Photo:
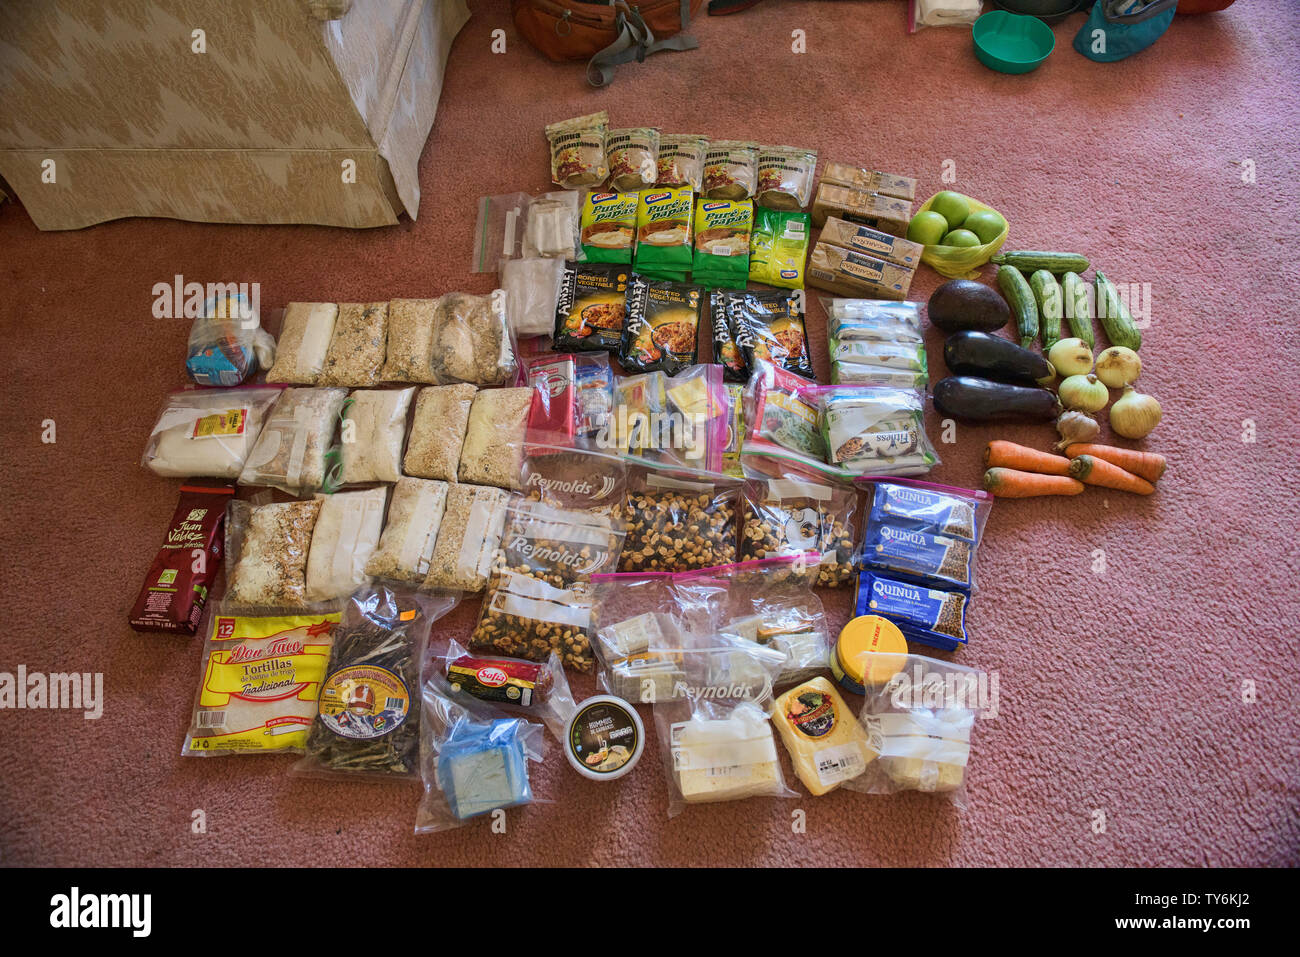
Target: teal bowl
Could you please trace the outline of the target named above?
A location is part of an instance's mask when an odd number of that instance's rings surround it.
[[[1034,70],[1052,53],[1056,40],[1051,28],[1036,16],[1020,15],[998,10],[983,15],[973,24],[972,33],[977,59],[990,69],[1009,74],[1022,74]]]

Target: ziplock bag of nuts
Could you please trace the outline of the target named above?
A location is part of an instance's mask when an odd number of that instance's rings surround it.
[[[239,477],[239,485],[269,486],[293,495],[310,493],[324,486],[340,450],[332,442],[348,392],[343,388],[288,388],[283,390],[267,417],[257,443],[247,457]]]
[[[576,509],[560,508],[544,502],[516,497],[508,503],[501,543],[501,564],[508,570],[535,577],[557,586],[574,581],[585,580],[595,573],[613,570],[617,567],[624,540],[624,532],[610,515]]]
[[[610,174],[610,187],[620,192],[636,191],[654,186],[657,178],[660,143],[660,131],[654,128],[627,128],[610,130],[606,138],[606,151]]]
[[[270,606],[301,607],[307,605],[306,570],[311,539],[322,504],[319,500],[253,505],[241,499],[229,502],[226,523],[227,588],[224,603],[229,606]]]
[[[680,571],[726,564],[734,561],[736,556],[737,530],[736,522],[740,493],[740,483],[724,480],[713,482],[687,481],[652,472],[633,478],[621,515],[626,533],[619,571]]]
[[[633,372],[661,371],[670,376],[696,363],[698,334],[703,290],[697,285],[667,281],[653,281],[634,274],[627,295],[627,316],[618,358],[624,369]]]
[[[505,292],[498,290],[485,297],[463,293],[451,293],[439,298],[434,322],[432,358],[433,379],[440,384],[471,383],[481,386],[512,384],[519,368],[505,313]]]
[[[689,186],[697,193],[701,191],[703,185],[705,157],[708,150],[708,138],[693,134],[662,134],[660,140],[657,167],[658,171],[655,186]]]
[[[608,130],[608,114],[603,111],[549,124],[545,128],[545,134],[550,144],[552,182],[567,189],[596,186],[604,182],[610,173],[605,149]]]
[[[754,196],[757,186],[758,147],[756,143],[744,141],[715,140],[710,142],[705,158],[703,195],[711,199],[744,200]]]
[[[864,675],[889,676],[867,687],[859,721],[879,756],[862,775],[844,784],[847,789],[874,794],[889,794],[908,791],[942,794],[959,809],[967,808],[966,771],[970,758],[972,730],[978,719],[997,716],[996,685],[985,672],[959,664],[913,654],[901,655],[882,652],[864,652]]]
[[[556,352],[604,350],[613,353],[617,351],[621,343],[626,311],[626,294],[630,271],[626,266],[611,264],[589,264],[567,262],[556,311],[553,341]]]
[[[437,535],[437,539],[422,589],[448,588],[471,593],[483,591],[499,546],[504,523],[507,493],[497,488],[463,484],[449,485],[445,510]]]
[[[367,387],[378,383],[380,370],[384,363],[387,337],[389,305],[387,301],[367,303],[340,303],[331,338],[317,383],[322,386]]]
[[[576,708],[560,658],[554,652],[546,662],[534,662],[524,659],[474,654],[452,639],[436,664],[446,677],[452,696],[458,699],[468,697],[508,712],[519,713],[543,722],[558,741],[564,741],[566,724]]]
[[[832,484],[823,484],[789,470],[782,478],[748,481],[744,487],[744,510],[740,556],[742,561],[811,552],[821,553],[821,559],[817,569],[817,586],[839,587],[855,581],[859,496],[855,488]]]
[[[306,741],[304,757],[290,769],[293,774],[329,777],[415,777],[419,773],[420,691],[421,668],[432,623],[454,609],[458,599],[454,594],[418,595],[409,587],[381,582],[364,586],[346,600],[339,623],[335,626],[328,668],[320,689],[318,712]]]
[[[471,649],[544,662],[553,652],[558,653],[565,666],[580,671],[590,671],[594,660],[590,640],[591,587],[585,582],[574,582],[566,587],[558,587],[530,574],[504,569],[493,573],[483,600],[480,618],[469,640]]]

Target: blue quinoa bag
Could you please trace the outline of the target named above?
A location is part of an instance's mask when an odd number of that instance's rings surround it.
[[[1149,47],[1168,29],[1175,15],[1177,0],[1097,0],[1086,23],[1075,36],[1073,46],[1078,53],[1097,62],[1114,62],[1124,59]]]

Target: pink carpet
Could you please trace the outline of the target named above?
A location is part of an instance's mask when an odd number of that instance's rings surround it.
[[[974,61],[967,31],[941,28],[905,36],[903,3],[766,3],[747,13],[698,25],[701,49],[626,66],[607,91],[587,90],[579,67],[548,64],[517,39],[503,3],[481,3],[454,46],[439,115],[422,163],[420,220],[374,231],[123,221],[73,233],[39,234],[20,207],[0,206],[0,306],[6,351],[0,534],[1,671],[103,671],[108,702],[98,722],[67,712],[0,711],[0,862],[12,865],[383,865],[1293,865],[1300,863],[1297,479],[1295,259],[1300,95],[1294,56],[1300,9],[1288,0],[1245,0],[1221,15],[1179,19],[1155,48],[1119,65],[1094,65],[1069,48],[1082,16],[1056,27],[1057,50],[1041,70],[1020,78],[993,74]],[[262,282],[264,310],[295,300],[361,301],[491,289],[493,277],[467,274],[476,199],[483,194],[547,188],[544,122],[606,108],[615,122],[816,147],[823,155],[917,176],[923,197],[940,188],[941,163],[955,163],[956,188],[997,206],[1012,223],[1010,247],[1078,249],[1116,280],[1152,285],[1142,384],[1164,404],[1165,420],[1144,446],[1170,457],[1169,473],[1149,500],[1093,489],[1076,498],[997,503],[978,561],[983,588],[969,616],[974,637],[959,659],[1000,674],[1001,717],[976,727],[966,813],[925,795],[877,798],[851,793],[697,807],[669,822],[657,745],[630,777],[605,785],[578,778],[556,752],[534,778],[541,805],[508,813],[509,834],[493,836],[484,823],[420,839],[411,834],[418,785],[326,784],[287,777],[290,757],[180,758],[198,674],[200,642],[131,633],[125,616],[175,503],[178,488],[137,463],[164,391],[180,385],[188,322],[151,319],[151,285],[173,277]],[[960,427],[933,477],[953,484],[977,484],[983,443],[998,436],[1046,448],[1051,426]],[[478,605],[473,601],[437,628],[441,636],[466,636]],[[820,373],[826,373],[823,315],[814,307],[809,323]],[[825,594],[835,626],[849,615],[848,591]],[[939,279],[923,268],[911,297],[925,299]],[[489,33],[505,28],[510,52],[493,56]],[[930,335],[932,372],[942,374],[941,337]],[[793,29],[807,31],[807,54],[791,53]],[[44,419],[56,420],[57,443],[40,442]],[[791,833],[794,810],[807,811],[807,833]],[[207,833],[192,833],[194,810],[206,812]],[[1093,572],[1095,550],[1105,550],[1105,575]]]

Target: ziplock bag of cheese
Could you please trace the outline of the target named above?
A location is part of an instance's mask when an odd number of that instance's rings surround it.
[[[313,612],[269,606],[245,611],[224,601],[213,607],[202,657],[202,670],[191,724],[181,753],[185,756],[211,756],[302,751],[317,713],[321,683],[325,679],[333,638],[333,630],[341,615],[337,608]]]
[[[821,796],[863,774],[879,754],[869,736],[851,712],[836,688],[827,678],[818,676],[789,690],[777,699],[772,719],[788,750],[800,781],[814,796]]]
[[[254,448],[269,412],[284,390],[272,386],[218,390],[184,390],[168,394],[148,440],[140,463],[156,474],[171,478],[206,477],[226,479],[238,478],[250,453]]]
[[[929,587],[884,573],[876,569],[865,568],[860,572],[855,605],[856,615],[878,615],[894,623],[909,641],[919,642],[945,651],[954,651],[969,642],[965,615],[971,597],[964,590]]]
[[[239,485],[273,487],[292,495],[303,495],[334,484],[339,467],[339,448],[333,441],[349,391],[343,388],[285,388],[267,417],[257,443],[249,454],[239,475]]]
[[[593,575],[591,583],[592,591],[591,624],[597,661],[597,688],[635,703],[647,703],[670,697],[683,675],[680,654],[676,652],[684,645],[681,624],[673,614],[673,596],[670,573],[662,572],[616,572]]]
[[[762,649],[747,650],[702,639],[701,646],[683,650],[682,693],[652,702],[669,795],[669,817],[674,817],[691,804],[714,803],[760,797],[792,798],[797,796],[784,779],[769,711],[772,705],[770,677],[774,656]],[[768,679],[756,688],[751,680],[732,678],[732,670],[742,675]]]
[[[554,653],[544,662],[472,653],[452,638],[436,663],[446,677],[450,692],[459,700],[474,699],[505,711],[542,721],[558,742],[563,740],[566,726],[576,707],[559,656]]]
[[[414,778],[419,775],[420,675],[432,623],[454,609],[459,597],[453,593],[419,595],[410,586],[379,582],[360,588],[345,601],[339,624],[335,627],[328,668],[320,690],[318,711],[305,745],[305,756],[291,768],[291,774],[348,779]]]
[[[997,678],[975,668],[914,654],[902,655],[878,652],[862,652],[863,673],[875,681],[867,686],[859,721],[880,757],[860,776],[845,784],[848,789],[874,794],[891,794],[906,790],[941,794],[960,809],[968,807],[966,781],[971,749],[971,735],[977,719],[997,716]]]
[[[415,834],[433,833],[463,826],[470,820],[496,810],[534,803],[535,798],[529,776],[529,764],[542,762],[545,752],[544,725],[516,716],[510,716],[486,703],[452,691],[446,677],[437,669],[430,669],[423,684],[420,756],[420,766],[424,792],[417,809]]]
[[[804,392],[818,407],[819,425],[827,447],[827,462],[849,472],[863,474],[913,475],[927,473],[940,460],[924,429],[924,406],[922,394],[914,390],[894,389],[866,386],[828,385],[811,387]]]

